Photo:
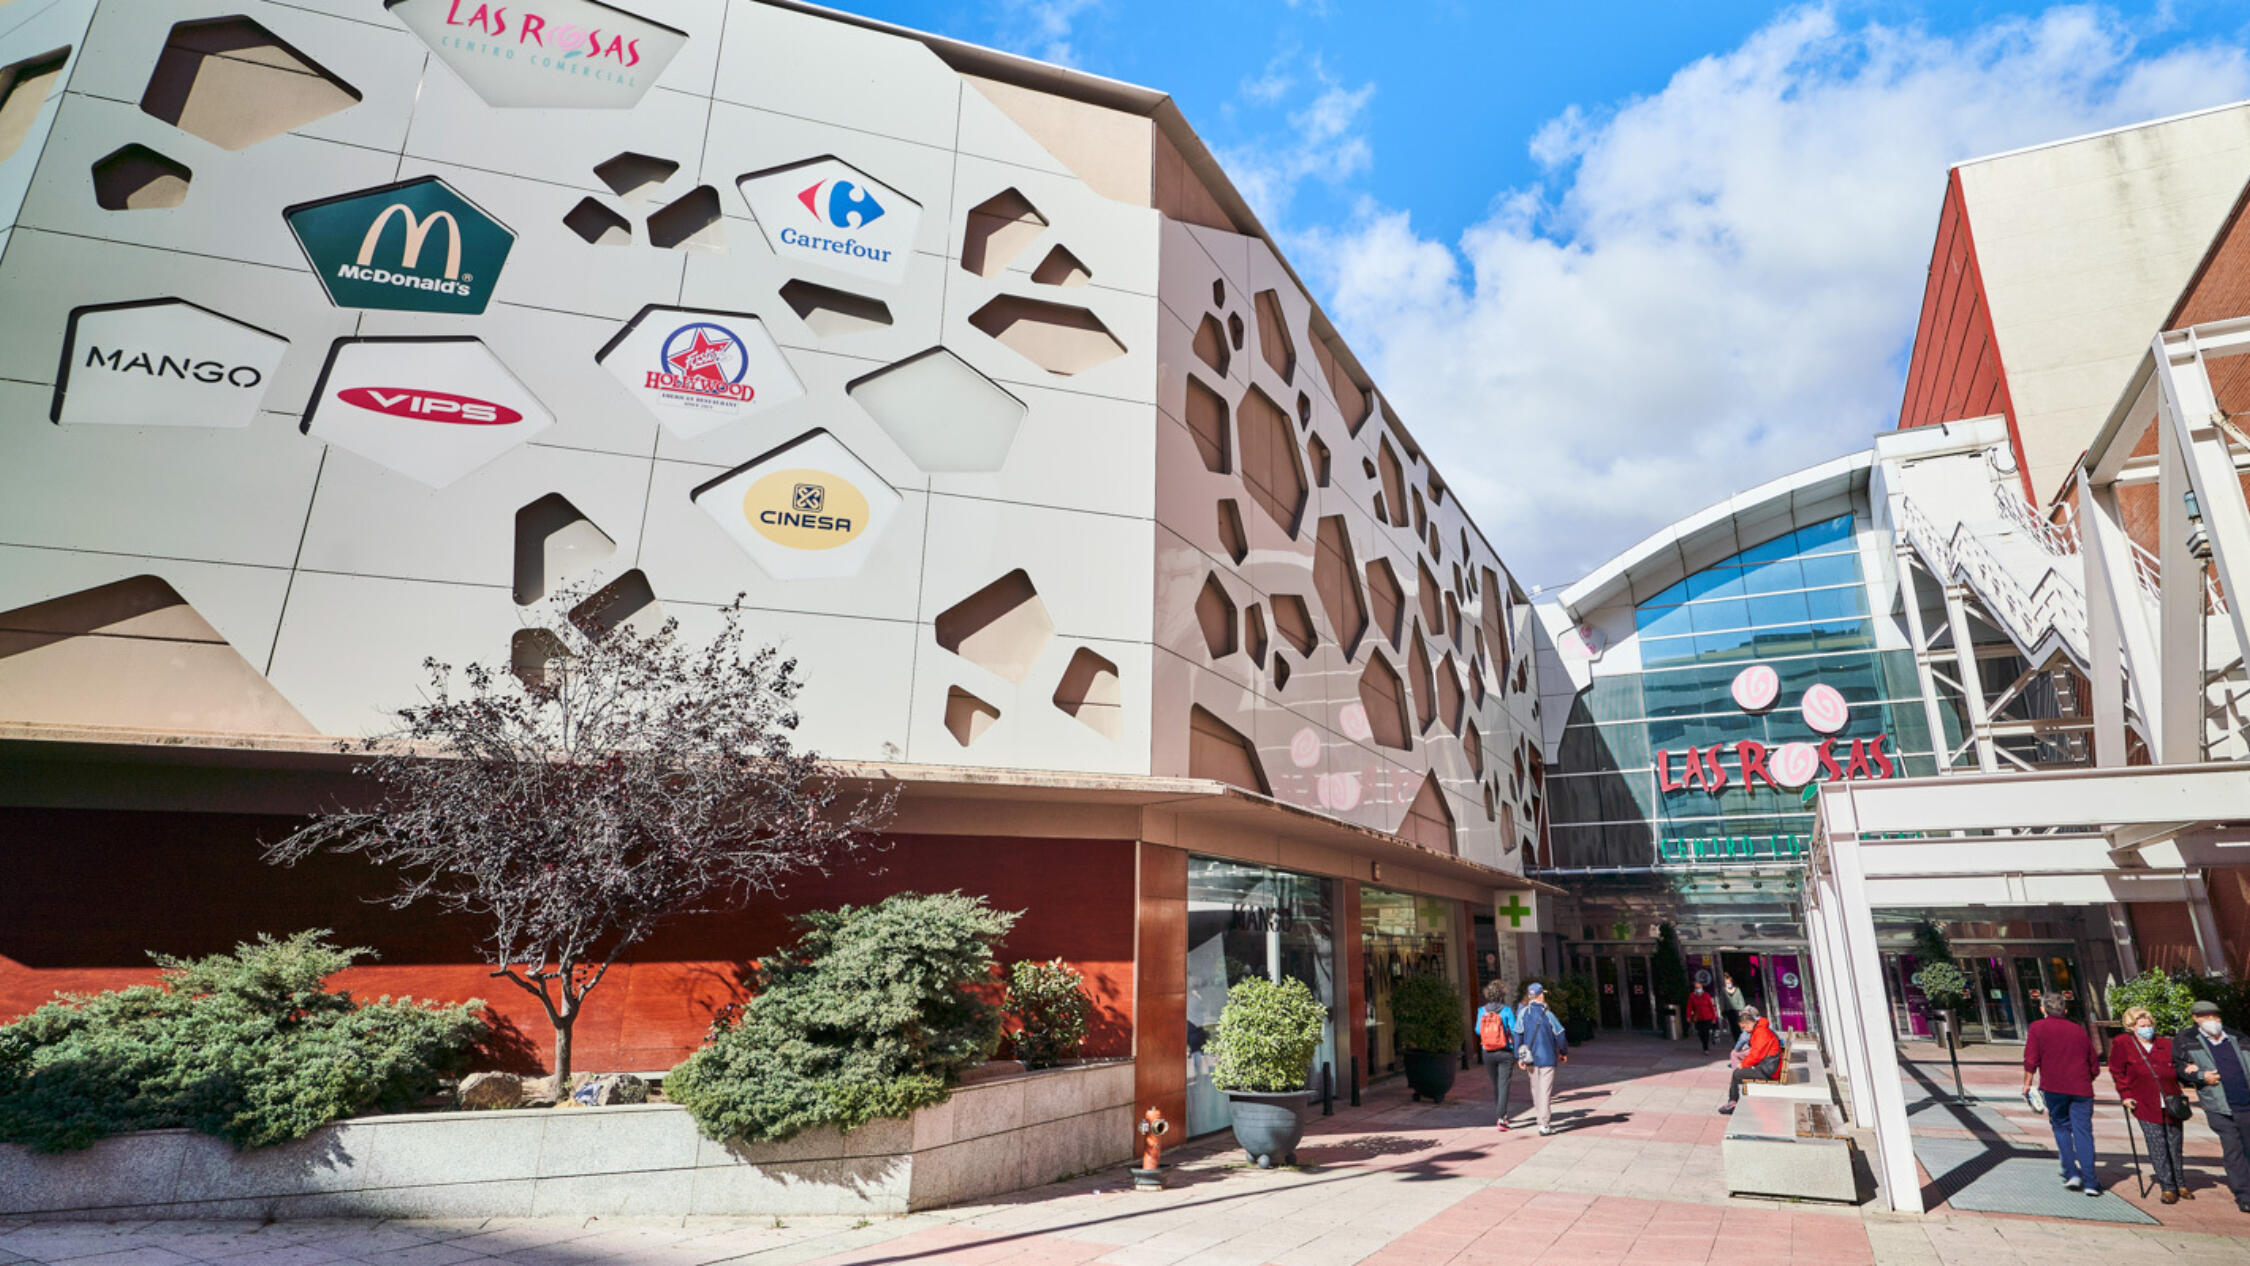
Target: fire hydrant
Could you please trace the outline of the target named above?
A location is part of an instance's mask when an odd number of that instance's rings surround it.
[[[1136,1127],[1142,1138],[1141,1165],[1131,1171],[1136,1189],[1158,1189],[1162,1188],[1161,1136],[1169,1131],[1169,1123],[1155,1106],[1150,1106]]]

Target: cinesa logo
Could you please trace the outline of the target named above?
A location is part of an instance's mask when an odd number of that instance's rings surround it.
[[[743,500],[743,515],[762,536],[790,548],[806,550],[830,549],[849,542],[867,526],[868,502],[855,486],[829,473],[811,470],[789,470],[770,473],[753,483]]]
[[[843,230],[864,229],[885,214],[884,208],[869,192],[850,180],[830,179],[816,182],[798,193],[797,198],[819,223]],[[793,227],[783,227],[779,240],[788,245],[843,254],[879,262],[888,262],[893,254],[890,250],[871,247],[851,238],[839,238],[806,234]]]
[[[174,378],[208,384],[223,383],[243,389],[258,387],[263,381],[263,373],[255,367],[247,365],[228,366],[218,361],[160,354],[153,358],[147,351],[135,351],[128,360],[124,349],[105,349],[91,345],[83,367],[91,369],[99,368],[119,373],[139,373],[154,378]]]
[[[522,420],[522,414],[508,407],[473,397],[444,392],[406,388],[348,388],[338,393],[337,398],[356,407],[396,417],[444,423],[483,426],[509,425]]]

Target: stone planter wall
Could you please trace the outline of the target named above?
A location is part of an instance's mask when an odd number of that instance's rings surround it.
[[[1134,1149],[1133,1064],[1109,1061],[980,1080],[907,1120],[879,1120],[851,1133],[811,1131],[781,1144],[727,1145],[702,1138],[684,1109],[669,1105],[421,1114],[362,1118],[330,1125],[298,1143],[238,1153],[224,1141],[184,1130],[151,1131],[109,1138],[82,1152],[40,1156],[19,1145],[0,1145],[0,1216],[186,1218],[585,1216],[682,1217],[900,1213],[988,1196],[1127,1161]]]

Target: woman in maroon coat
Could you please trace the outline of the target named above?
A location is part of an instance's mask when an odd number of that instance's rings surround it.
[[[2168,1119],[2163,1109],[2164,1096],[2182,1094],[2172,1063],[2171,1037],[2158,1035],[2152,1015],[2145,1007],[2132,1007],[2121,1018],[2126,1030],[2113,1039],[2109,1054],[2109,1069],[2122,1101],[2135,1118],[2148,1145],[2152,1165],[2165,1205],[2182,1199],[2183,1149],[2182,1123]]]

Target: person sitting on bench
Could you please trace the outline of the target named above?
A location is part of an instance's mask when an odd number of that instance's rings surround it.
[[[1735,1110],[1743,1083],[1747,1081],[1773,1081],[1778,1078],[1783,1054],[1782,1042],[1755,1006],[1744,1008],[1741,1013],[1746,1045],[1738,1065],[1731,1073],[1728,1102],[1718,1110],[1722,1114],[1732,1114]]]

